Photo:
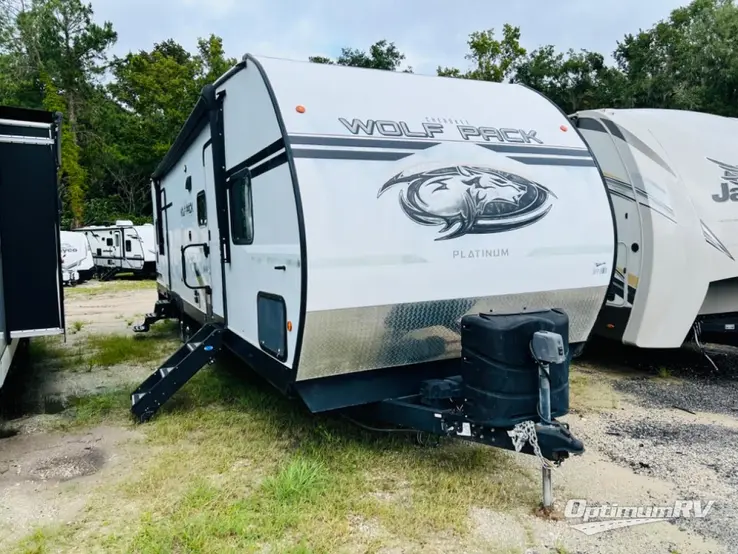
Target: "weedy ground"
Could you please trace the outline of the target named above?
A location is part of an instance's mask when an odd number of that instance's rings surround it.
[[[453,440],[442,440],[437,446],[420,446],[414,434],[366,432],[337,415],[310,415],[299,402],[284,398],[238,361],[227,356],[203,370],[185,386],[145,425],[133,423],[129,412],[131,391],[179,346],[175,324],[157,323],[148,335],[134,336],[126,322],[151,309],[156,295],[150,282],[96,284],[72,289],[67,308],[73,330],[66,344],[52,338],[32,342],[29,376],[23,383],[26,413],[5,423],[0,442],[0,551],[15,554],[70,552],[203,553],[475,553],[630,552],[672,548],[696,553],[720,548],[666,523],[652,524],[650,531],[622,530],[600,542],[580,534],[558,519],[543,520],[534,516],[540,501],[539,467],[534,458]],[[649,488],[668,497],[671,489],[616,465],[594,452],[566,463],[554,476],[557,498],[601,498],[603,475],[626,495]],[[572,371],[572,430],[623,409],[623,396],[613,388],[618,373],[601,373],[586,365]]]

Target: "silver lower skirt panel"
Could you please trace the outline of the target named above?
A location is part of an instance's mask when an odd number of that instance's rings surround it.
[[[514,311],[560,308],[570,317],[570,342],[581,342],[587,339],[604,300],[607,287],[586,288],[490,297],[459,299],[312,312],[306,314],[304,333],[297,377],[298,381],[388,367],[400,366],[459,357],[461,348],[459,319],[467,313]]]

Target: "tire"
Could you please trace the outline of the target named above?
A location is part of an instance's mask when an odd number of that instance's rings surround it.
[[[583,352],[587,342],[581,342],[579,343],[569,344],[570,359],[575,359],[581,356]]]

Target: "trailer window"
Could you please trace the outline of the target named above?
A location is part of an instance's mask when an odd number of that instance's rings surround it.
[[[163,189],[156,189],[156,235],[158,246],[158,251],[160,255],[164,255],[165,253],[164,227],[163,226],[164,207],[163,205],[165,200],[164,196],[165,192]]]
[[[131,240],[127,239],[125,242],[125,251],[127,252],[131,252],[132,248]]]
[[[236,180],[230,190],[230,199],[231,231],[233,244],[252,244],[254,231],[251,181],[250,177],[247,175]]]
[[[113,246],[113,242],[112,238],[107,238],[106,241],[107,246]]]
[[[198,224],[201,228],[207,224],[207,217],[206,202],[205,191],[200,191],[197,195],[197,212]]]

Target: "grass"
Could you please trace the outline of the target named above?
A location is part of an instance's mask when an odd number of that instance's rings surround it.
[[[572,364],[570,368],[570,400],[571,410],[581,413],[602,411],[619,408],[619,398],[605,372],[599,371],[590,371]]]
[[[246,372],[240,364],[225,361],[205,369],[174,396],[150,423],[137,427],[146,437],[134,471],[124,481],[104,483],[91,499],[88,509],[73,525],[39,528],[9,552],[21,554],[63,551],[160,553],[191,552],[249,552],[266,551],[286,553],[371,552],[398,544],[411,547],[409,552],[467,551],[474,542],[468,516],[472,507],[502,510],[532,507],[539,501],[538,474],[521,470],[507,452],[455,441],[443,441],[438,448],[419,447],[408,434],[373,434],[359,429],[339,418],[312,415]],[[92,426],[102,422],[130,426],[128,391],[78,398],[67,415],[77,425]],[[355,526],[357,520],[365,521],[368,531]],[[487,545],[485,551],[498,552],[496,545]]]
[[[159,360],[163,352],[172,351],[172,344],[161,343],[150,336],[143,336],[112,334],[105,335],[93,335],[87,338],[86,347],[90,353],[89,362],[94,367],[109,367],[121,364],[145,364]]]
[[[68,429],[72,427],[81,427],[110,422],[120,422],[128,418],[130,406],[130,389],[105,392],[97,395],[79,397],[71,399],[71,406],[67,416],[71,421],[66,418],[60,421],[59,429]]]
[[[53,371],[90,371],[95,368],[106,368],[118,365],[131,364],[145,365],[159,362],[163,356],[174,351],[178,345],[177,338],[178,328],[176,322],[169,321],[156,324],[146,335],[122,334],[92,334],[76,339],[72,345],[65,345],[60,337],[41,337],[29,342],[32,362]]]
[[[68,287],[63,290],[66,297],[90,297],[113,294],[121,292],[125,292],[141,290],[156,290],[157,285],[155,280],[126,280],[120,279],[102,283],[97,281],[91,281],[76,287]]]

